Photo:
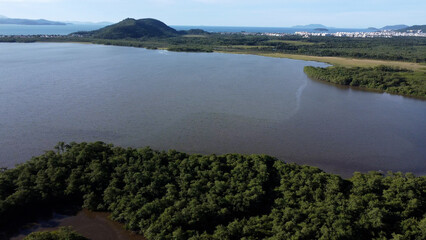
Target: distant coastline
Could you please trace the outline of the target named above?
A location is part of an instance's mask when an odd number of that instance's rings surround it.
[[[13,18],[1,17],[0,20],[0,24],[7,24],[26,25],[67,25],[67,23],[55,21],[51,21],[43,19],[39,19],[35,20],[31,19],[23,19]]]
[[[108,25],[107,23],[92,24],[76,23],[71,24],[61,25],[27,25],[5,24],[0,24],[0,35],[23,35],[46,34],[52,34],[66,35],[74,32],[95,30]],[[301,28],[269,27],[242,27],[234,26],[236,27],[218,26],[178,26],[170,25],[178,31],[184,30],[197,29],[201,29],[208,32],[239,33],[243,32],[252,33],[293,33],[302,31],[303,32],[317,32],[313,29]],[[358,28],[330,28],[328,33],[347,32],[372,32],[375,30]]]

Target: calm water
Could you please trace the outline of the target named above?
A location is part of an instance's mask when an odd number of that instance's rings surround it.
[[[105,26],[105,24],[86,24],[88,25],[80,24],[56,25],[26,25],[4,24],[0,24],[0,35],[35,35],[39,34],[58,35],[66,35],[74,32],[81,31],[87,31],[96,30]]]
[[[349,176],[354,171],[382,170],[409,171],[419,174],[426,174],[426,102],[399,96],[344,89],[310,80],[302,73],[305,65],[326,66],[322,63],[244,55],[209,53],[181,53],[133,48],[80,44],[42,43],[22,44],[2,43],[0,47],[0,165],[10,167],[23,162],[52,148],[59,141],[93,141],[100,140],[122,146],[144,147],[148,145],[156,149],[173,149],[194,153],[263,153],[272,155],[286,161],[317,166],[327,171]]]

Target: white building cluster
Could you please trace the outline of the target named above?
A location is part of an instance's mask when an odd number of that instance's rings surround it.
[[[420,30],[417,31],[407,32],[384,31],[372,32],[345,32],[327,33],[323,33],[301,32],[295,32],[295,35],[299,35],[304,37],[307,38],[311,36],[328,36],[341,37],[362,38],[371,38],[380,37],[384,38],[401,37],[426,37],[426,33],[424,33]]]

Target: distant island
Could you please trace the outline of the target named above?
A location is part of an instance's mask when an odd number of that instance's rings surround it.
[[[409,26],[402,24],[398,25],[391,25],[385,26],[379,29],[382,30],[398,30],[403,29],[409,27]]]
[[[327,28],[327,27],[321,24],[310,24],[306,25],[298,25],[291,27],[294,28],[301,28],[308,29],[323,28]]]
[[[26,25],[67,25],[66,23],[54,21],[51,21],[43,19],[39,19],[35,20],[29,19],[9,18],[8,18],[4,16],[0,16],[0,24],[7,24]]]

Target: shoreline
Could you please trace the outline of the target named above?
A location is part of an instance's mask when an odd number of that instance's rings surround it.
[[[387,66],[406,69],[416,72],[426,72],[426,63],[420,63],[397,61],[393,61],[370,59],[353,58],[307,55],[295,54],[259,52],[239,50],[234,51],[230,50],[213,50],[213,53],[235,54],[246,55],[251,55],[276,58],[283,58],[296,60],[320,62],[328,64],[332,66],[349,67],[374,67],[382,65]],[[418,100],[426,100],[425,97],[390,93],[376,89],[370,88],[349,86],[332,83],[325,81],[312,78],[308,76],[309,79],[323,83],[330,84],[336,87],[342,87],[362,91],[380,93],[384,93],[392,95],[400,96]],[[112,44],[105,44],[88,41],[34,41],[37,43],[63,43],[86,44],[100,45],[111,46],[128,47],[143,48],[149,50],[165,50],[169,51],[167,47],[162,47],[155,49],[150,49],[146,47],[116,45]],[[200,52],[183,51],[181,52],[194,53],[202,53]],[[211,53],[210,51],[205,53]]]
[[[426,71],[426,64],[416,63],[412,62],[393,61],[370,59],[351,58],[339,57],[316,56],[310,55],[291,54],[281,53],[250,52],[248,51],[215,51],[213,52],[223,53],[255,55],[267,57],[281,58],[285,58],[297,60],[312,61],[325,63],[329,64],[333,66],[356,67],[370,67],[382,65],[405,68],[410,70],[417,71]]]
[[[416,71],[426,72],[426,64],[411,62],[398,61],[394,61],[374,59],[352,58],[342,57],[320,56],[308,55],[296,54],[278,53],[258,52],[238,50],[234,51],[232,49],[227,51],[225,50],[213,50],[214,53],[241,54],[239,55],[253,55],[276,58],[284,58],[297,60],[310,61],[320,62],[329,64],[333,66],[356,67],[372,67],[382,65],[394,67],[398,67]],[[34,41],[40,43],[66,43],[85,44],[89,44],[111,46],[130,47],[134,47],[136,46],[126,46],[110,44],[103,44],[87,41]],[[137,48],[142,48],[152,50],[168,50],[168,47],[161,47],[157,49],[150,49],[146,47],[136,47]],[[187,52],[191,53],[190,51]]]

